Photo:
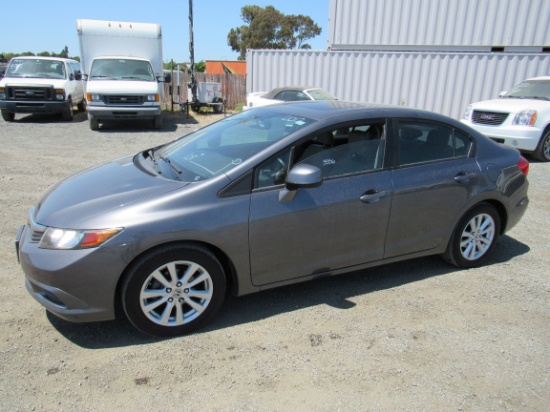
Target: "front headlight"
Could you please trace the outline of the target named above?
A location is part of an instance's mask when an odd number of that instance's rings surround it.
[[[101,101],[102,99],[100,94],[96,94],[88,93],[86,94],[86,98],[88,102]]]
[[[537,111],[533,110],[525,110],[520,112],[515,116],[515,117],[512,124],[514,125],[529,126],[534,126],[536,122],[537,118]]]
[[[99,246],[123,230],[121,228],[93,230],[77,230],[53,228],[50,227],[46,230],[41,239],[39,244],[39,248],[48,249],[60,249],[65,250],[76,249],[93,248]]]
[[[5,88],[0,88],[0,100],[5,100],[6,98]]]
[[[464,113],[463,117],[465,120],[469,120],[471,116],[472,111],[472,107],[470,104],[466,109]]]
[[[55,91],[56,99],[61,101],[65,100],[65,90],[63,89],[55,89]]]
[[[150,101],[156,102],[160,101],[160,95],[158,94],[154,94],[152,95],[147,95],[146,98],[148,99],[146,100],[152,102]]]

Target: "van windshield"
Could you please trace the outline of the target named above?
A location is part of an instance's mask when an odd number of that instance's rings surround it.
[[[97,80],[130,80],[155,81],[155,75],[150,62],[144,60],[140,60],[117,58],[100,58],[93,61],[91,69],[90,78]]]
[[[24,59],[12,58],[6,72],[5,77],[26,78],[60,79],[66,79],[67,75],[64,63],[58,60],[34,59]]]

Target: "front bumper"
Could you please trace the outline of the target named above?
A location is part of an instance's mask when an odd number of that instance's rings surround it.
[[[94,106],[88,103],[87,110],[88,114],[93,116],[100,120],[112,120],[135,119],[153,119],[162,113],[160,106],[139,107],[109,106]]]
[[[26,277],[25,281],[26,287],[31,296],[51,312],[63,319],[74,322],[88,322],[110,320],[115,319],[115,305],[116,289],[119,278],[125,266],[120,254],[104,247],[78,250],[51,250],[38,248],[38,242],[32,239],[32,231],[29,226],[24,226],[19,232],[15,242],[17,255]]]
[[[43,113],[52,114],[64,112],[68,106],[68,101],[24,101],[20,100],[16,101],[12,101],[0,100],[0,109],[3,110],[14,113]]]
[[[497,142],[522,151],[531,152],[535,151],[537,147],[542,134],[542,130],[536,127],[522,126],[486,126],[472,123],[472,122],[463,119],[461,121],[479,132]]]

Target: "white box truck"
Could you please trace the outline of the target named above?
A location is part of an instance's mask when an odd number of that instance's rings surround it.
[[[162,129],[162,118],[161,103],[164,93],[164,81],[170,81],[169,75],[165,77],[163,69],[161,28],[159,24],[120,22],[79,19],[76,24],[79,38],[81,63],[85,85],[88,116],[91,130],[98,130],[100,122],[107,120],[134,119],[150,119],[155,129]]]

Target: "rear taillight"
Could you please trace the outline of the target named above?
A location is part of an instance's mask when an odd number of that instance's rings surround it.
[[[518,166],[525,176],[527,176],[529,172],[529,162],[522,156],[521,155],[518,161]]]

